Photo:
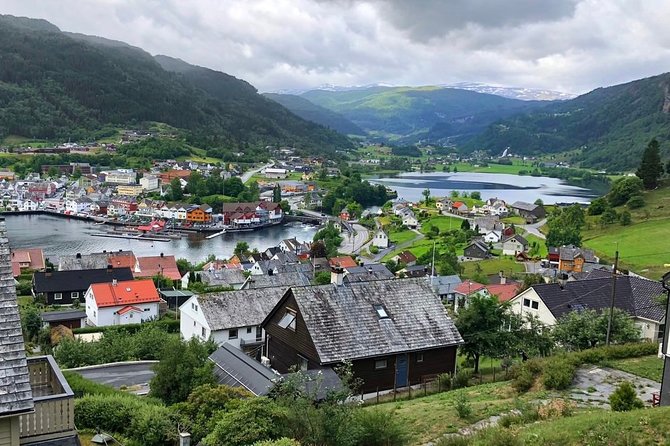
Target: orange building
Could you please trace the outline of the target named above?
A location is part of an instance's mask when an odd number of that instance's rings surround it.
[[[598,260],[592,250],[579,248],[571,245],[566,246],[559,247],[559,263],[558,267],[559,271],[568,272],[583,272],[585,263],[592,263],[597,264]]]
[[[194,206],[187,209],[187,213],[186,220],[190,222],[199,223],[207,222],[211,221],[212,217],[212,208],[208,205],[203,204],[199,206]]]

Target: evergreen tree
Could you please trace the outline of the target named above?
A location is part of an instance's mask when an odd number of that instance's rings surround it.
[[[653,189],[658,186],[658,182],[664,171],[663,165],[661,161],[658,141],[654,138],[649,143],[645,150],[639,167],[636,174],[643,182],[645,189]]]
[[[273,190],[273,202],[275,203],[279,203],[282,201],[281,194],[281,188],[279,184],[276,184]]]

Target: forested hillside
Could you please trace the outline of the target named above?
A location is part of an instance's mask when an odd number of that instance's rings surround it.
[[[668,153],[670,134],[670,73],[605,88],[600,88],[571,100],[552,104],[530,113],[520,114],[492,125],[483,133],[465,145],[464,150],[485,149],[497,154],[509,146],[513,153],[528,154],[561,152],[580,148],[574,159],[586,166],[616,170],[632,169],[637,167],[642,152],[650,140],[655,137],[659,139],[664,152]]]
[[[341,91],[314,90],[303,93],[301,96],[318,105],[339,113],[369,133],[386,139],[406,143],[422,141],[441,143],[462,141],[482,131],[491,123],[510,115],[544,106],[545,102],[515,100],[499,96],[452,88],[432,87],[371,87],[371,88]]]
[[[42,20],[23,19],[10,16],[0,16],[0,138],[11,135],[53,140],[74,140],[91,139],[115,133],[115,128],[126,126],[140,126],[147,121],[162,122],[187,131],[188,138],[206,148],[226,146],[284,144],[321,151],[352,147],[345,137],[325,128],[297,117],[278,104],[263,97],[249,84],[226,74],[178,62],[190,68],[165,70],[161,65],[167,63],[166,58],[156,59],[140,49],[105,39],[60,32],[56,27]]]
[[[340,114],[321,106],[317,105],[306,99],[296,95],[269,93],[265,93],[264,96],[277,102],[305,120],[311,121],[332,129],[340,133],[348,135],[364,135],[367,133],[358,126]]]

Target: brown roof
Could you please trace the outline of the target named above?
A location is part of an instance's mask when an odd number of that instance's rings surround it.
[[[137,264],[139,267],[139,271],[137,271],[137,267],[134,272],[135,277],[152,277],[160,274],[173,280],[180,280],[181,276],[178,269],[174,255],[168,256],[161,255],[158,256],[137,257]]]
[[[44,257],[43,250],[39,248],[28,248],[26,249],[18,249],[12,250],[12,262],[25,263],[29,262],[30,264],[29,268],[35,270],[40,270],[45,268],[45,261]]]

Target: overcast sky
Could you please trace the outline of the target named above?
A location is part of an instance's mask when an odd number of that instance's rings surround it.
[[[359,85],[382,83],[397,85],[430,85],[465,81],[583,93],[597,87],[615,84],[670,71],[670,0],[258,0],[1,0],[0,13],[46,19],[66,31],[85,33],[123,41],[142,48],[153,54],[166,54],[196,64],[223,71],[249,81],[262,91],[315,87],[322,84]]]

